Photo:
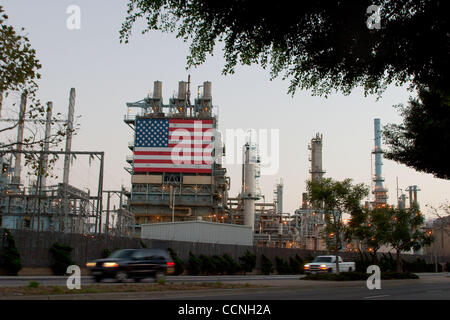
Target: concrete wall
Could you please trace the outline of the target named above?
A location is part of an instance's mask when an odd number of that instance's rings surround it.
[[[23,267],[32,268],[45,268],[51,266],[51,257],[49,253],[49,249],[54,242],[58,242],[65,243],[73,247],[72,257],[76,264],[83,266],[88,261],[100,258],[104,249],[107,248],[111,250],[123,248],[141,248],[140,243],[141,239],[133,238],[105,237],[104,235],[98,236],[85,236],[78,234],[72,234],[28,231],[12,230],[16,243],[16,245],[21,255]],[[289,257],[293,257],[297,254],[302,258],[324,254],[327,252],[300,249],[274,248],[249,246],[214,244],[174,241],[153,240],[144,239],[142,241],[150,248],[171,248],[175,250],[180,258],[187,262],[190,251],[197,256],[201,254],[210,255],[222,255],[226,253],[233,257],[236,260],[248,250],[257,255],[257,268],[260,266],[260,254],[265,255],[274,262],[276,256],[288,260]],[[341,252],[344,261],[353,261],[358,258],[358,253]],[[409,261],[414,260],[419,256],[415,255],[404,255],[403,258]],[[450,262],[450,257],[439,257],[438,262]],[[424,258],[429,262],[433,262],[433,257],[429,256],[420,256]],[[0,251],[2,246],[3,236],[0,240]],[[0,230],[2,236],[5,233]]]
[[[148,239],[169,240],[208,243],[216,243],[236,245],[253,245],[253,235],[252,228],[248,226],[219,223],[215,223],[202,221],[185,221],[183,222],[165,223],[143,224],[141,226],[141,238]]]

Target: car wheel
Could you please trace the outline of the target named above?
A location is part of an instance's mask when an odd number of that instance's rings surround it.
[[[100,276],[95,276],[94,279],[96,283],[97,281],[97,283],[101,282],[103,278]]]
[[[123,282],[127,280],[128,278],[128,273],[126,271],[120,270],[116,273],[116,280],[120,281],[118,282]]]
[[[328,271],[328,273],[332,273],[333,272],[332,268],[329,268]]]
[[[142,279],[143,281],[143,278],[134,278],[134,280],[136,283],[141,282]]]
[[[354,271],[353,270],[351,266],[348,271],[350,272]]]

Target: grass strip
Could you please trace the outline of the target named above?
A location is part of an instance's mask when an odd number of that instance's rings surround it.
[[[257,285],[229,283],[213,282],[215,283],[186,283],[178,284],[170,283],[160,284],[156,283],[146,284],[101,284],[96,284],[84,286],[80,289],[69,290],[66,286],[46,286],[8,287],[0,287],[0,296],[20,296],[49,295],[80,294],[105,293],[126,292],[145,292],[168,291],[194,290],[215,289],[229,289],[252,288],[266,287],[261,285]]]

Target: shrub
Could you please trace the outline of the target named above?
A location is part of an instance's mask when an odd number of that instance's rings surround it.
[[[240,266],[232,257],[227,254],[224,254],[223,257],[226,269],[226,273],[229,275],[232,275],[240,271]]]
[[[201,270],[201,266],[202,264],[200,259],[196,256],[190,252],[189,251],[188,269],[188,273],[191,275],[196,275],[200,274]]]
[[[288,263],[281,258],[277,257],[275,257],[276,267],[278,274],[289,274],[290,269]]]
[[[102,258],[108,258],[111,254],[112,253],[111,250],[110,250],[106,248],[104,250],[103,248],[102,254]]]
[[[68,267],[69,266],[74,264],[71,257],[71,253],[73,248],[66,244],[54,243],[49,250],[53,258],[53,262],[52,269],[55,275],[65,275]]]
[[[216,273],[221,274],[225,274],[227,270],[227,261],[222,257],[217,255],[213,255],[211,259],[212,259],[212,263],[216,266]]]
[[[261,258],[261,269],[262,273],[266,275],[270,275],[273,271],[273,265],[270,259],[269,259],[264,255],[262,255]]]
[[[20,254],[16,247],[14,238],[10,231],[6,229],[5,231],[6,241],[6,245],[3,249],[0,255],[0,267],[6,271],[8,275],[13,276],[17,276],[19,271],[22,269],[22,266]]]
[[[178,257],[176,252],[171,248],[168,248],[168,250],[171,256],[173,261],[174,261],[175,267],[174,275],[179,275],[184,273],[184,264],[182,260]]]
[[[241,267],[244,272],[244,274],[247,272],[252,272],[256,265],[256,255],[247,250],[244,255],[244,256],[239,257]]]
[[[200,255],[199,257],[201,261],[201,272],[204,274],[208,275],[212,274],[216,274],[216,266],[213,261],[211,257],[204,255]]]
[[[290,257],[289,258],[289,265],[290,273],[295,274],[299,274],[303,273],[303,261],[297,254],[294,258]]]

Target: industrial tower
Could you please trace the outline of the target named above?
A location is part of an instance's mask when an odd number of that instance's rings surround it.
[[[381,147],[381,126],[380,119],[376,118],[378,119],[374,119],[374,143],[375,147],[372,153],[375,157],[375,172],[372,179],[373,181],[373,188],[372,193],[374,194],[374,198],[373,207],[377,208],[382,207],[386,207],[387,203],[387,190],[384,186],[384,179],[382,175],[382,165],[383,151]]]

